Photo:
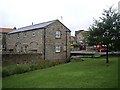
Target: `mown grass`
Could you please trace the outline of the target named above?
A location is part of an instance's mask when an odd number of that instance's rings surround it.
[[[105,58],[84,58],[83,57],[84,61],[78,62],[72,62],[65,64],[59,65],[52,67],[40,70],[37,70],[25,73],[24,74],[14,75],[7,77],[3,78],[3,84],[2,82],[3,88],[117,88],[118,86],[118,58],[116,57],[110,57],[109,60],[109,64],[106,64],[105,62]]]

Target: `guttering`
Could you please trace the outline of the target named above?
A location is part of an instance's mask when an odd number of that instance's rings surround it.
[[[46,28],[44,28],[43,37],[44,43],[43,41],[44,45],[43,43],[44,47],[43,45],[44,49],[43,52],[44,50],[44,60],[46,60]]]
[[[68,33],[67,32],[69,32],[70,33],[72,31],[69,30],[67,31],[66,31],[66,59],[68,59],[68,54],[67,56],[68,50],[67,52],[68,48],[68,39],[67,35]]]
[[[66,31],[66,58],[67,60],[67,55],[68,51],[67,53],[68,46],[67,41],[68,43],[67,37],[68,39],[67,34],[67,32],[71,32],[70,31]]]
[[[66,60],[67,58],[67,30],[66,32]]]
[[[45,29],[43,27],[41,28],[37,28],[26,30],[17,31],[17,29],[14,31],[9,32],[8,35],[11,34],[22,33],[23,32],[32,31],[40,29]],[[19,29],[18,28],[18,30],[19,30]]]

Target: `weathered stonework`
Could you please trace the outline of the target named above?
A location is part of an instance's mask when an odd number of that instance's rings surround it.
[[[55,20],[54,22],[48,25],[43,28],[34,28],[33,30],[29,30],[15,33],[12,33],[8,34],[7,39],[8,37],[7,42],[7,52],[17,54],[28,54],[32,53],[41,54],[41,59],[50,60],[66,60],[70,58],[70,30],[65,26],[58,20]],[[60,48],[60,52],[55,52],[55,45],[59,45],[61,46]],[[61,36],[60,38],[56,38],[55,35],[56,31],[60,31]]]

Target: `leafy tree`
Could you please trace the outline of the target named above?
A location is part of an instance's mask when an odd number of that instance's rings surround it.
[[[102,45],[106,45],[108,42],[109,46],[109,49],[114,50],[120,50],[120,41],[119,43],[120,39],[120,16],[118,12],[116,11],[118,10],[113,9],[112,6],[107,10],[103,10],[102,17],[99,18],[99,20],[94,20],[94,22],[92,26],[90,27],[89,28],[90,33],[89,31],[88,44],[91,45],[98,45],[98,44]]]

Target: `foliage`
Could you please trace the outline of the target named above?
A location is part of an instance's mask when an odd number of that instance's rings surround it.
[[[16,75],[14,75],[7,77],[3,78],[3,88],[117,88],[118,86],[118,57],[109,57],[109,61],[111,61],[107,64],[105,63],[106,59],[104,58],[81,58],[85,61],[83,62],[72,62],[55,66],[56,67],[52,67],[40,70],[36,70],[28,73]]]
[[[30,65],[26,64],[21,64],[17,65],[12,65],[4,66],[2,70],[2,77],[10,76],[11,75],[24,73],[30,71],[29,69]]]
[[[104,10],[102,14],[103,16],[98,19],[100,20],[94,20],[94,21],[93,25],[89,28],[90,32],[89,32],[90,34],[88,38],[88,41],[89,45],[96,45],[98,44],[103,45],[107,45],[105,44],[109,43],[109,47],[114,50],[120,50],[120,46],[119,48],[120,44],[119,42],[120,40],[120,16],[116,10],[114,10],[111,6],[108,10]]]
[[[5,67],[2,71],[2,77],[5,77],[10,75],[9,70],[6,68]]]
[[[75,48],[79,48],[81,46],[78,44],[73,44],[72,46]]]
[[[85,41],[89,41],[87,39],[89,35],[89,31],[83,31],[85,32],[81,32],[81,33],[84,38],[84,39],[83,43],[86,44],[88,43]]]
[[[32,71],[39,69],[42,69],[54,66],[60,64],[64,63],[66,62],[55,60],[48,60],[50,61],[46,60],[39,60],[41,61],[37,61],[33,63],[27,64],[23,64],[11,65],[7,65],[3,67],[2,72],[2,77],[11,76],[9,75],[19,74],[27,72]]]

